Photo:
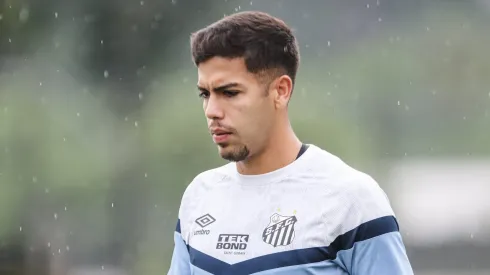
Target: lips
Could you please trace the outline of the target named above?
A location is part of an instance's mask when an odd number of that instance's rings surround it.
[[[229,138],[231,136],[232,132],[217,128],[216,129],[212,129],[211,132],[213,139],[214,142],[217,143],[221,143],[226,142]]]
[[[226,142],[229,138],[231,134],[213,134],[213,141],[216,143],[221,143]]]

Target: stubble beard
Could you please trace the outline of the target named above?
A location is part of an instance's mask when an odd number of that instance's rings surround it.
[[[237,145],[233,146],[229,144],[225,145],[219,145],[222,149],[223,150],[220,155],[224,159],[231,162],[237,162],[245,160],[248,157],[250,153],[249,149],[244,145]],[[229,147],[231,148],[226,148]]]

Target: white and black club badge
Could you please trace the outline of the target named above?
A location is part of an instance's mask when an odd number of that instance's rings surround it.
[[[272,245],[273,247],[282,246],[286,246],[290,244],[293,240],[295,235],[295,231],[294,226],[297,221],[296,216],[283,216],[276,213],[271,216],[269,225],[264,229],[262,236],[263,241],[268,244]]]

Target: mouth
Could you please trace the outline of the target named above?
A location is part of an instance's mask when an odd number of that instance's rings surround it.
[[[219,133],[214,133],[212,134],[213,140],[216,143],[223,143],[227,141],[231,135],[231,133],[221,132]]]
[[[212,137],[214,142],[218,144],[219,143],[223,143],[227,141],[230,137],[232,134],[232,132],[228,131],[227,131],[224,129],[214,129],[211,131]]]

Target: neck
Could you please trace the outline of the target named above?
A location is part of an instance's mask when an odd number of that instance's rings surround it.
[[[301,141],[297,137],[288,122],[287,127],[282,127],[283,129],[274,133],[263,151],[258,154],[251,156],[246,160],[237,163],[237,169],[241,174],[248,175],[254,175],[267,173],[284,167],[295,161],[296,158],[302,145]]]

